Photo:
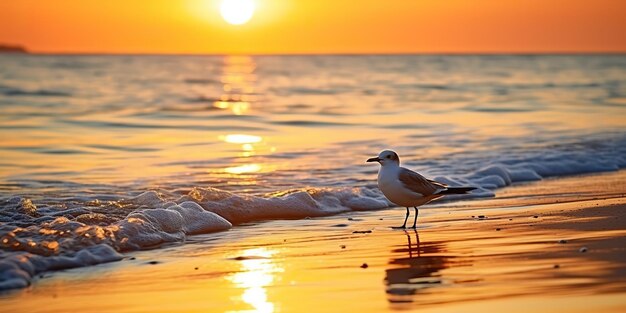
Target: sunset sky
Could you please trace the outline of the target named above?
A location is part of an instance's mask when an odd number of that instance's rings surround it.
[[[466,53],[563,52],[626,52],[626,1],[618,0],[364,0],[357,1],[339,0],[254,0],[256,9],[251,20],[243,25],[229,25],[220,14],[220,0],[116,0],[98,1],[76,0],[11,0],[0,2],[0,44],[16,44],[24,46],[33,52],[87,53],[201,53],[218,54],[239,53],[248,54],[333,53]]]

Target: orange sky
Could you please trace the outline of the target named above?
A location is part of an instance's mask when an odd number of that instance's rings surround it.
[[[219,0],[6,0],[0,2],[0,43],[20,44],[35,52],[118,53],[250,53],[258,54],[277,53],[424,53],[450,52],[454,53],[479,52],[626,52],[626,1],[618,0],[357,0],[255,0],[258,9],[250,23],[239,26],[228,25],[219,15]]]

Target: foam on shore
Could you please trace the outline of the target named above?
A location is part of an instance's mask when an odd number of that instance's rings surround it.
[[[164,195],[154,191],[147,191],[127,200],[109,201],[69,201],[59,204],[37,204],[24,197],[13,197],[0,201],[0,290],[25,287],[29,285],[36,274],[47,271],[98,264],[122,259],[120,252],[160,247],[164,244],[184,242],[188,236],[227,230],[238,224],[271,219],[294,219],[325,216],[353,211],[384,209],[393,206],[374,185],[359,187],[307,188],[278,191],[260,196],[232,192],[209,187],[194,187],[185,195]],[[609,147],[586,148],[577,153],[564,150],[530,154],[517,154],[515,158],[495,157],[489,162],[471,162],[466,160],[465,165],[472,163],[479,169],[454,176],[426,175],[438,181],[454,186],[474,186],[479,188],[466,195],[447,196],[448,200],[494,196],[494,190],[518,182],[534,181],[549,177],[620,170],[626,167],[626,139],[621,138]]]
[[[187,236],[226,230],[234,224],[268,219],[313,217],[330,215],[353,210],[366,210],[387,208],[389,204],[380,194],[368,188],[342,189],[319,189],[293,190],[263,197],[239,195],[212,188],[195,188],[187,195],[173,201],[168,201],[154,191],[145,192],[134,198],[110,204],[110,208],[119,210],[109,216],[93,212],[93,207],[70,208],[54,212],[51,208],[38,210],[29,199],[13,198],[3,209],[3,216],[15,223],[0,226],[2,259],[0,263],[0,290],[26,287],[39,272],[92,265],[123,259],[120,252],[158,247],[166,243],[184,242]],[[123,219],[113,221],[120,210],[129,212]]]

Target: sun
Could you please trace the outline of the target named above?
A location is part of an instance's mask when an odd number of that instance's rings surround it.
[[[253,0],[222,0],[220,8],[220,12],[225,21],[233,25],[239,25],[244,24],[249,21],[252,17],[255,10],[255,5]]]

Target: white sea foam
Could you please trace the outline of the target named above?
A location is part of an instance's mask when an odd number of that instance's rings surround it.
[[[19,288],[23,288],[30,285],[32,278],[41,272],[79,267],[121,260],[123,256],[108,245],[104,244],[98,244],[81,250],[75,253],[67,255],[44,256],[26,252],[10,253],[4,252],[0,250],[0,290]]]
[[[156,208],[139,210],[131,213],[123,220],[113,225],[116,228],[114,232],[117,239],[116,246],[121,250],[136,250],[150,247],[169,242],[177,242],[184,241],[187,235],[215,232],[228,229],[232,227],[231,223],[222,217],[212,212],[206,211],[196,203],[187,201],[177,205],[173,205],[166,208]],[[156,194],[153,192],[143,193],[143,196]]]
[[[475,155],[469,153],[440,161],[432,162],[426,165],[414,164],[416,169],[424,169],[423,173],[441,182],[456,186],[475,186],[480,188],[469,195],[461,198],[471,197],[492,196],[494,189],[505,187],[515,183],[541,180],[550,177],[595,173],[620,170],[626,167],[626,136],[622,135],[616,136],[608,136],[600,140],[591,140],[545,148],[502,151],[495,151],[490,153],[480,152]],[[447,175],[451,172],[463,172],[465,174]],[[437,175],[441,173],[445,175]]]
[[[26,198],[12,197],[0,202],[0,289],[20,288],[28,285],[34,276],[41,272],[121,260],[123,251],[153,248],[169,243],[183,243],[188,236],[226,230],[237,224],[270,219],[292,219],[323,216],[353,211],[382,209],[392,206],[374,185],[361,187],[307,188],[273,192],[263,195],[242,194],[214,188],[194,187],[184,196],[147,191],[127,200],[111,201],[68,202],[57,205],[37,204]],[[496,155],[485,157],[453,160],[446,164],[432,164],[424,174],[428,177],[453,186],[475,186],[480,188],[467,195],[457,195],[445,197],[450,200],[493,196],[496,189],[520,182],[540,180],[547,177],[618,170],[626,167],[626,139],[620,138],[608,145],[589,147],[575,151],[567,149],[556,149]],[[461,173],[454,175],[436,175],[449,172]]]
[[[377,191],[367,188],[312,188],[301,190],[292,190],[271,194],[264,197],[245,195],[239,195],[211,188],[196,188],[178,201],[189,200],[197,201],[202,207],[223,217],[234,224],[238,224],[253,221],[272,219],[289,219],[325,216],[350,211],[380,209],[389,207],[389,202]]]
[[[84,213],[89,211],[88,207],[61,210],[55,213],[51,208],[39,210],[27,199],[13,199],[12,218],[16,220],[21,218],[22,225],[33,221],[35,216],[44,212],[50,215],[44,222],[24,227],[6,225],[0,227],[2,260],[0,264],[0,290],[25,287],[29,285],[34,275],[46,271],[91,265],[119,260],[123,257],[119,252],[157,247],[163,243],[182,242],[190,235],[215,232],[229,229],[234,224],[269,219],[284,219],[322,216],[355,210],[368,210],[388,207],[389,203],[376,191],[366,188],[320,189],[292,190],[263,197],[240,195],[212,188],[195,188],[189,194],[174,201],[167,201],[154,191],[145,192],[132,199],[121,201],[116,205],[135,207],[125,218],[104,226],[87,224],[80,221],[96,224],[110,219],[99,213]],[[68,216],[53,217],[64,211]]]

